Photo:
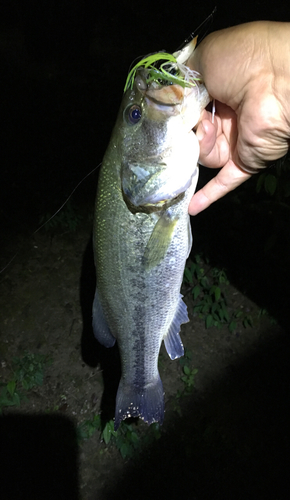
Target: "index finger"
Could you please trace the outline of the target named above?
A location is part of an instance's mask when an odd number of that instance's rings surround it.
[[[190,202],[188,211],[190,215],[196,215],[205,209],[220,198],[224,196],[229,192],[233,190],[238,186],[250,178],[252,175],[246,172],[241,169],[230,159],[225,166],[221,169],[217,175],[200,190],[196,193],[194,195]]]

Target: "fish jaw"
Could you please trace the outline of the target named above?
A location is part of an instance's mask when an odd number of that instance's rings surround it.
[[[198,174],[197,165],[199,154],[199,143],[192,129],[196,125],[201,111],[209,101],[209,97],[202,84],[197,84],[190,88],[183,88],[179,85],[173,85],[157,87],[146,85],[146,72],[139,71],[132,91],[128,92],[123,114],[130,108],[130,103],[139,105],[142,117],[137,125],[125,127],[123,121],[123,144],[121,170],[122,191],[129,210],[130,205],[142,211],[146,207],[162,208],[167,203],[186,191],[191,183],[192,177]]]

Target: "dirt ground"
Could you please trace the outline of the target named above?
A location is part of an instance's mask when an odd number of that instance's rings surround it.
[[[104,421],[112,418],[120,371],[117,347],[107,350],[98,345],[91,330],[91,311],[95,282],[91,238],[93,205],[97,182],[97,171],[85,180],[71,198],[71,209],[65,207],[58,226],[50,225],[35,233],[42,219],[58,209],[77,185],[101,160],[115,119],[129,65],[136,55],[171,47],[159,26],[169,25],[172,48],[193,28],[188,5],[184,6],[187,26],[172,28],[172,13],[163,10],[152,19],[138,25],[138,39],[132,27],[136,5],[130,2],[122,23],[117,12],[108,12],[101,18],[91,2],[93,13],[77,11],[68,16],[56,3],[51,12],[47,3],[33,4],[34,19],[29,9],[30,2],[14,2],[13,15],[0,19],[1,81],[2,85],[1,118],[3,122],[0,179],[0,262],[2,271],[0,277],[0,392],[13,377],[13,357],[22,358],[27,353],[47,356],[52,362],[45,366],[43,384],[26,391],[27,400],[22,399],[19,406],[4,406],[0,421],[0,495],[3,500],[88,500],[180,498],[195,500],[240,500],[251,499],[288,500],[290,493],[287,460],[289,456],[289,343],[290,223],[289,206],[283,201],[256,194],[254,180],[192,220],[195,253],[203,252],[212,267],[224,268],[231,283],[225,288],[230,313],[241,311],[253,317],[253,327],[245,329],[240,322],[231,334],[227,327],[205,329],[204,320],[193,314],[193,299],[187,288],[183,288],[191,322],[182,326],[181,335],[185,348],[192,353],[190,369],[197,369],[191,394],[182,398],[176,397],[184,388],[180,361],[170,361],[162,346],[159,368],[165,391],[165,418],[160,438],[147,444],[148,426],[141,421],[131,423],[143,444],[132,457],[124,459],[113,444],[105,445],[97,431],[87,440],[78,440],[78,426],[101,412]],[[244,11],[234,18],[231,5],[231,20],[214,28],[258,18],[259,12]],[[205,183],[209,174],[201,167],[200,184]],[[202,20],[208,15],[207,8],[199,13]],[[114,79],[112,75],[112,53],[114,57]]]
[[[124,460],[116,447],[101,442],[98,430],[90,439],[77,444],[76,427],[96,414],[104,407],[108,419],[113,417],[115,393],[118,381],[117,351],[102,349],[93,337],[90,325],[94,283],[94,273],[91,245],[91,216],[73,232],[57,229],[41,231],[22,242],[19,253],[6,271],[1,275],[0,292],[1,328],[0,356],[1,366],[1,384],[11,379],[13,356],[21,357],[26,352],[46,355],[53,361],[45,370],[43,385],[26,392],[28,399],[16,407],[5,407],[0,422],[2,468],[1,483],[7,487],[6,498],[73,498],[86,500],[135,497],[138,487],[138,498],[157,498],[164,490],[174,498],[229,498],[288,498],[282,493],[286,481],[283,458],[288,446],[288,414],[286,399],[289,395],[288,361],[289,343],[285,332],[267,316],[257,319],[261,308],[232,285],[225,286],[230,311],[247,311],[254,319],[254,327],[245,329],[240,323],[232,334],[227,327],[205,329],[204,321],[192,314],[193,302],[190,293],[186,297],[191,322],[182,326],[181,334],[186,349],[192,352],[191,368],[198,368],[192,395],[180,399],[180,411],[176,413],[176,394],[183,388],[181,367],[178,361],[170,361],[163,347],[161,353],[160,373],[164,384],[166,411],[160,439],[136,453],[133,458]],[[147,426],[141,422],[133,424],[141,435],[146,435]],[[15,482],[6,484],[10,469],[14,471]]]

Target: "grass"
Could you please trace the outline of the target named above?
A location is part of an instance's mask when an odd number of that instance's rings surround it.
[[[113,446],[117,448],[124,459],[131,458],[134,454],[157,440],[161,437],[161,426],[157,423],[151,424],[144,433],[144,428],[140,427],[140,420],[134,419],[132,424],[130,420],[122,421],[118,430],[114,431],[114,422],[112,419],[105,423],[102,423],[101,414],[97,414],[91,419],[85,421],[79,425],[77,431],[79,442],[89,439],[98,431],[100,440],[104,443],[104,447]],[[180,402],[183,397],[192,394],[195,379],[198,369],[191,368],[192,354],[189,350],[185,350],[185,354],[179,361],[181,369],[180,379],[183,383],[183,389],[177,392],[174,404],[174,410],[181,415],[181,411]],[[104,448],[102,448],[100,453],[104,453]]]
[[[194,301],[193,311],[204,319],[206,328],[214,327],[221,328],[224,324],[233,332],[239,324],[246,328],[253,326],[253,318],[241,310],[231,311],[227,298],[229,282],[225,270],[210,266],[206,258],[198,254],[188,263],[184,273],[184,285],[188,288],[187,292],[192,294]],[[139,420],[132,421],[128,420],[122,422],[118,430],[114,432],[114,423],[112,419],[104,423],[99,413],[77,426],[77,431],[79,442],[89,439],[97,433],[102,444],[100,453],[104,453],[105,449],[112,446],[117,448],[124,459],[130,458],[137,452],[161,437],[161,428],[159,424],[153,424],[146,429]],[[23,357],[13,359],[12,364],[11,376],[8,382],[0,385],[0,414],[5,407],[20,405],[22,401],[28,400],[29,392],[33,387],[43,385],[44,369],[51,361],[46,356],[25,352]],[[174,399],[174,410],[181,416],[182,400],[193,393],[195,381],[198,370],[192,366],[192,353],[185,349],[185,355],[179,360],[182,389],[178,390]],[[264,309],[259,311],[257,321],[268,312]],[[59,409],[55,407],[53,411]]]
[[[157,423],[151,424],[144,433],[144,428],[140,430],[140,421],[136,419],[133,424],[128,421],[122,421],[118,430],[114,431],[114,422],[112,419],[104,424],[102,423],[101,414],[97,414],[91,419],[85,421],[79,425],[77,431],[79,441],[90,439],[98,430],[100,439],[104,444],[106,448],[109,445],[114,446],[118,449],[121,455],[124,459],[133,457],[134,453],[149,445],[161,437],[161,426]],[[181,415],[180,403],[180,398],[191,394],[194,386],[194,378],[198,371],[197,369],[191,369],[189,365],[192,358],[192,353],[185,349],[185,356],[180,359],[181,373],[180,378],[184,385],[183,390],[179,391],[176,396],[176,403],[174,409]],[[101,453],[104,452],[102,448]]]
[[[214,327],[219,328],[226,325],[232,333],[237,327],[241,325],[245,328],[252,327],[254,323],[252,316],[240,310],[232,311],[228,305],[227,295],[229,283],[225,270],[210,266],[207,260],[200,255],[196,255],[193,260],[188,262],[184,275],[184,284],[193,296],[194,302],[193,310],[200,318],[204,319],[206,328]],[[132,422],[127,420],[122,422],[118,430],[114,432],[114,421],[102,422],[101,415],[97,414],[91,419],[87,420],[78,426],[78,433],[79,441],[89,439],[98,431],[100,441],[104,443],[101,453],[109,446],[116,446],[124,460],[131,457],[149,443],[160,438],[161,434],[161,427],[157,424],[153,424],[145,431],[140,425],[140,421],[136,419]],[[173,408],[180,416],[182,413],[182,402],[184,398],[192,395],[198,370],[192,366],[192,352],[185,348],[185,355],[179,360],[180,370],[180,379],[183,384],[182,389],[178,390],[173,401]],[[257,316],[257,322],[266,314],[267,310],[260,310]],[[163,367],[163,360],[159,358],[159,367]]]
[[[202,319],[204,319],[206,328],[215,327],[220,329],[223,325],[227,325],[230,332],[235,331],[240,324],[245,328],[252,327],[254,323],[251,315],[239,310],[235,311],[231,311],[228,305],[227,290],[229,283],[225,270],[214,267],[210,267],[208,260],[197,253],[192,261],[189,261],[184,272],[184,285],[188,287],[187,292],[191,293],[194,301],[193,312],[197,314]]]
[[[87,420],[78,426],[77,431],[79,442],[88,439],[94,435],[96,431],[99,431],[100,440],[104,443],[105,447],[114,446],[118,449],[121,455],[124,459],[132,457],[136,451],[148,445],[153,441],[159,439],[161,435],[160,426],[156,423],[149,426],[144,436],[137,424],[141,422],[138,420],[132,424],[127,421],[122,421],[118,430],[114,431],[114,422],[112,419],[104,424],[102,422],[101,415],[97,414],[91,419]],[[102,448],[100,453],[104,453],[104,448]]]
[[[43,383],[43,379],[45,367],[51,364],[52,360],[45,355],[35,354],[25,351],[24,356],[20,358],[16,357],[12,360],[12,371],[10,380],[8,382],[0,384],[0,414],[2,414],[4,408],[10,406],[19,406],[22,400],[28,401],[27,392],[36,386],[41,386]]]

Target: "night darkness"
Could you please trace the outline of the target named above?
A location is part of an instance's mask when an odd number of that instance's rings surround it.
[[[1,87],[0,112],[2,125],[0,159],[0,269],[4,268],[16,252],[20,254],[11,264],[30,252],[30,241],[44,214],[54,214],[80,181],[102,161],[116,117],[130,63],[138,56],[159,50],[174,51],[217,6],[217,11],[212,21],[205,26],[200,35],[229,26],[255,20],[290,21],[290,5],[283,0],[265,3],[261,1],[180,2],[107,2],[100,5],[95,1],[4,0],[0,9],[0,73]],[[189,417],[179,418],[172,424],[171,437],[129,463],[113,477],[110,491],[104,496],[81,496],[77,482],[77,452],[74,427],[67,417],[26,421],[27,416],[1,417],[0,426],[0,495],[3,500],[30,499],[111,499],[180,498],[198,500],[236,500],[261,499],[282,500],[290,498],[289,475],[286,462],[289,457],[289,417],[287,401],[289,397],[289,342],[290,224],[289,197],[287,207],[272,205],[270,199],[256,194],[254,179],[192,220],[194,244],[203,249],[213,266],[225,267],[232,284],[260,307],[267,309],[277,322],[279,333],[276,341],[263,346],[250,358],[232,369],[228,389],[228,398],[233,393],[246,393],[245,377],[252,377],[251,402],[262,392],[260,406],[254,404],[248,408],[247,423],[237,424],[236,434],[241,442],[244,438],[243,433],[261,425],[260,433],[250,441],[252,447],[248,462],[241,462],[234,452],[207,457],[202,451],[202,442],[197,439],[198,429]],[[17,475],[12,482],[23,481],[23,486],[12,487],[6,480],[14,466],[15,455],[28,447],[38,456],[37,439],[42,440],[43,428],[46,435],[42,445],[48,455],[46,473],[35,473],[37,488],[29,487],[30,467],[16,465]],[[92,211],[98,176],[97,169],[84,181],[73,195],[72,202],[84,217]],[[223,396],[223,380],[215,383],[202,403],[202,414],[210,414]],[[86,270],[75,269],[82,287],[86,289]],[[264,453],[255,454],[255,439],[264,441]],[[4,343],[5,328],[0,309],[0,341]],[[200,185],[204,184],[211,173],[201,168]],[[84,362],[92,366],[91,358],[82,345]],[[273,234],[274,245],[270,254],[264,251]],[[56,463],[49,455],[50,445],[55,447]],[[10,272],[10,266],[0,276],[0,284]],[[185,453],[189,446],[197,449],[190,457]],[[88,277],[88,288],[93,287],[94,277]],[[187,439],[186,445],[179,431],[181,426]],[[15,436],[12,440],[4,439],[10,432]],[[37,471],[37,460],[30,465]],[[261,387],[269,383],[266,393]],[[53,489],[49,478],[54,475]],[[4,497],[1,491],[3,473]],[[194,412],[189,403],[189,415]],[[81,294],[82,309],[85,300]],[[42,498],[37,492],[44,490]],[[31,431],[32,441],[27,437]]]

